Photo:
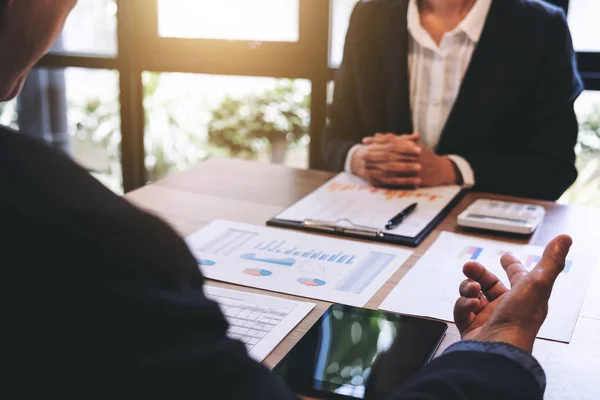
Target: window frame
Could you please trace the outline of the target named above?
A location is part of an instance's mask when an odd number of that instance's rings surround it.
[[[113,57],[74,53],[59,54],[54,53],[44,56],[36,66],[47,68],[77,67],[95,69],[110,69],[118,71],[120,80],[121,126],[121,149],[124,192],[128,192],[147,184],[144,147],[145,119],[144,115],[142,75],[144,71],[268,77],[298,79],[305,79],[311,81],[311,110],[309,162],[310,168],[317,169],[324,167],[320,152],[321,133],[326,121],[327,97],[327,87],[338,69],[329,67],[332,0],[299,0],[299,40],[295,42],[258,42],[206,39],[166,38],[158,36],[158,0],[117,0],[117,31],[118,53]],[[600,53],[577,53],[580,71],[586,90],[600,90]],[[569,0],[553,0],[553,2],[568,10]],[[212,53],[229,54],[227,58],[205,56]]]

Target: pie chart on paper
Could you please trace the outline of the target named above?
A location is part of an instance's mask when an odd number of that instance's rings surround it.
[[[271,271],[262,269],[245,269],[244,272],[245,274],[253,276],[261,276],[265,277],[266,276],[271,276],[273,273]]]
[[[322,280],[313,278],[299,278],[298,281],[299,283],[307,286],[318,287],[326,285],[326,282]]]

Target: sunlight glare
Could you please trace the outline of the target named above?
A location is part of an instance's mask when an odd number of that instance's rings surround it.
[[[299,40],[299,0],[158,0],[158,11],[159,35],[163,37],[192,38],[261,41],[277,41],[294,42]]]

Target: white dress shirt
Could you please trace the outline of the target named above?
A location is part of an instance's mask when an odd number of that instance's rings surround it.
[[[410,0],[408,11],[409,50],[408,59],[410,86],[410,99],[414,132],[420,133],[422,146],[432,149],[437,147],[443,130],[457,97],[472,56],[481,36],[493,0],[477,0],[470,11],[456,28],[445,34],[438,46],[421,24],[417,0]],[[472,187],[475,183],[473,170],[466,160],[456,155],[447,156],[455,163],[461,173],[464,186]],[[346,172],[351,172],[351,161],[353,153],[363,146],[359,144],[353,147],[348,153],[345,166]]]

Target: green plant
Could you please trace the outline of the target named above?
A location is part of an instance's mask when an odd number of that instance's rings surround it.
[[[118,98],[114,98],[107,102],[103,101],[98,98],[89,98],[80,103],[71,103],[69,107],[69,118],[71,123],[75,128],[74,136],[80,140],[95,144],[106,151],[111,161],[118,161],[120,152],[120,107]]]
[[[16,109],[17,101],[16,99],[5,103],[0,103],[0,125],[4,125],[10,127],[14,129],[18,129],[18,121]]]
[[[275,88],[236,99],[228,96],[212,111],[208,129],[209,143],[214,146],[227,149],[231,156],[253,159],[267,148],[271,149],[273,161],[282,162],[281,149],[298,143],[308,135],[308,124],[310,100],[310,95],[298,96],[294,81],[286,80],[280,80]]]
[[[582,154],[590,153],[594,155],[600,154],[600,104],[596,104],[593,109],[585,118],[580,125],[579,145]]]
[[[580,125],[580,130],[577,148],[578,157],[577,162],[577,166],[579,173],[579,178],[575,183],[565,194],[561,199],[561,202],[571,204],[578,204],[600,206],[600,104],[596,104],[593,108],[591,112],[582,118]]]
[[[182,115],[179,109],[182,104],[189,103],[195,104],[195,99],[191,98],[189,94],[178,98],[166,97],[160,93],[160,73],[147,72],[143,74],[144,92],[145,124],[145,149],[146,153],[145,162],[148,172],[149,181],[157,180],[178,169],[183,169],[206,157],[205,144],[202,137],[196,130],[202,124],[189,115]]]

